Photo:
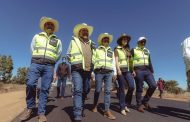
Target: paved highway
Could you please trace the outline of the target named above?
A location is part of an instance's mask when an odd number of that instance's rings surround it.
[[[103,114],[102,110],[103,102],[103,93],[101,94],[99,102],[98,112],[96,113],[91,112],[90,110],[92,106],[93,100],[93,89],[88,96],[90,99],[86,100],[85,112],[86,116],[82,120],[82,122],[134,122],[184,122],[190,122],[190,102],[182,102],[170,100],[162,99],[157,99],[155,98],[151,99],[150,103],[153,108],[152,111],[145,111],[145,113],[141,113],[136,110],[134,106],[130,108],[131,112],[126,115],[128,116],[124,116],[120,114],[118,101],[114,93],[111,94],[111,110],[116,117],[116,120],[110,120],[104,117]],[[72,122],[73,118],[72,105],[72,101],[71,92],[70,88],[67,88],[66,92],[66,96],[64,100],[58,99],[55,98],[55,94],[56,94],[54,89],[51,89],[48,101],[46,114],[47,116],[48,122]],[[34,112],[33,116],[28,120],[24,122],[36,122],[37,120],[37,112]],[[17,117],[11,122],[20,122],[19,118]],[[133,104],[135,104],[135,96],[133,99]]]

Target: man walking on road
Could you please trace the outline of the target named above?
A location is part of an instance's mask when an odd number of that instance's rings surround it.
[[[60,98],[60,91],[61,93],[61,99],[65,98],[64,97],[66,84],[67,78],[70,80],[71,80],[70,72],[70,68],[68,64],[66,62],[66,57],[62,57],[62,63],[59,64],[56,71],[56,76],[58,77],[57,86],[57,98]]]
[[[31,46],[32,56],[30,68],[27,76],[26,85],[27,85],[26,90],[26,98],[27,108],[20,117],[21,120],[25,120],[29,118],[32,114],[33,110],[36,106],[35,99],[36,101],[36,86],[39,78],[41,77],[41,87],[39,96],[38,111],[38,121],[41,122],[46,122],[47,120],[46,115],[45,117],[47,99],[51,82],[53,81],[54,69],[55,63],[59,60],[62,50],[62,45],[60,40],[53,33],[57,31],[58,29],[58,21],[54,19],[47,17],[42,17],[40,21],[40,27],[43,32],[40,33],[35,35],[32,41]]]
[[[91,35],[93,31],[93,27],[84,23],[82,24],[77,24],[74,28],[73,32],[74,34],[73,38],[70,43],[70,45],[68,51],[68,55],[69,61],[71,64],[71,69],[72,79],[74,86],[74,94],[73,92],[74,97],[73,101],[74,107],[73,105],[74,116],[74,120],[80,122],[82,119],[82,115],[83,117],[85,116],[83,112],[85,99],[90,90],[90,83],[91,73],[93,69],[92,60],[92,55],[95,49],[95,45],[94,44],[89,38]]]
[[[145,37],[141,37],[138,39],[137,46],[137,47],[131,50],[131,52],[133,60],[133,75],[135,76],[136,88],[136,94],[137,110],[141,112],[144,112],[144,109],[150,109],[149,101],[157,86],[153,74],[154,73],[150,57],[150,53],[148,49],[146,48],[145,47],[147,40]],[[149,87],[142,101],[142,96],[144,81],[147,82],[147,83]]]
[[[190,37],[187,38],[183,41],[181,45],[183,56],[184,61],[186,69],[187,83],[187,91],[190,91]]]
[[[116,119],[116,117],[111,113],[110,108],[110,92],[112,80],[112,78],[116,79],[116,75],[115,60],[114,53],[109,45],[112,42],[113,36],[107,33],[103,33],[99,35],[98,40],[99,47],[98,47],[93,55],[94,70],[95,76],[95,85],[94,100],[92,112],[97,112],[97,107],[99,96],[101,92],[102,88],[102,84],[104,81],[104,110],[105,108],[104,116],[112,120]],[[115,71],[115,75],[113,75],[113,71]]]

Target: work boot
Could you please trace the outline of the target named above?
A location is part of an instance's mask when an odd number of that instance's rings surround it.
[[[38,122],[47,122],[47,119],[45,115],[42,114],[38,116]]]
[[[108,118],[108,119],[115,120],[117,118],[109,111],[105,111],[104,114],[104,116]]]
[[[145,106],[143,104],[141,105],[137,108],[138,111],[144,113]]]
[[[146,109],[151,110],[151,106],[147,103],[144,104],[145,108]]]
[[[23,121],[23,120],[27,120],[31,115],[33,113],[32,109],[27,109],[20,115],[19,119]]]
[[[92,112],[97,112],[97,106],[95,106],[92,108]]]

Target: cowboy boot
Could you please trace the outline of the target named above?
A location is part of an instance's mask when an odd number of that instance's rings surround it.
[[[108,119],[115,120],[117,118],[108,110],[104,112],[104,116],[108,118]]]

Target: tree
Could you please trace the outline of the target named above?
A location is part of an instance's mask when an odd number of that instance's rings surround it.
[[[12,81],[13,79],[13,82],[20,84],[24,84],[26,81],[27,75],[29,68],[25,67],[20,67],[22,68],[18,68],[17,73],[17,75],[13,77]]]
[[[6,82],[9,81],[10,81],[10,80],[12,76],[13,65],[13,61],[11,56],[7,56],[3,55],[1,56],[0,54],[0,65],[1,79]]]
[[[180,94],[178,93],[182,93],[185,91],[179,87],[178,86],[178,82],[174,80],[168,80],[170,81],[166,81],[165,84],[165,90],[171,93]]]

